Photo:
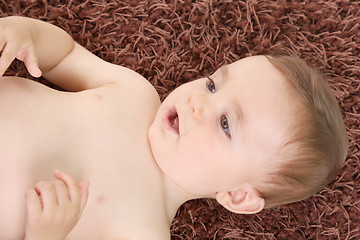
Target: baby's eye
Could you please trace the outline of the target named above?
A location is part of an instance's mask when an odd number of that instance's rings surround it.
[[[212,93],[216,92],[214,91],[216,90],[214,81],[209,77],[207,77],[208,80],[206,84],[207,89]]]
[[[231,138],[231,134],[229,125],[229,121],[226,115],[221,115],[220,119],[220,123],[221,127],[225,133],[229,138]]]

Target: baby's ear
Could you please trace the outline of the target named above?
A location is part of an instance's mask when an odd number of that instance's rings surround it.
[[[235,191],[225,192],[220,192],[216,194],[216,200],[224,207],[230,211],[241,214],[254,214],[261,211],[264,207],[265,203],[264,199],[259,196],[253,191],[246,191],[239,190]]]

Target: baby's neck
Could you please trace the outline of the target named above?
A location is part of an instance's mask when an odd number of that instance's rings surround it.
[[[181,205],[187,201],[192,199],[199,198],[194,196],[190,194],[180,187],[173,181],[168,177],[167,177],[157,163],[157,162],[152,151],[150,141],[149,144],[150,148],[149,149],[152,155],[152,159],[155,164],[158,174],[162,175],[161,176],[160,178],[161,184],[161,190],[163,194],[163,201],[166,211],[169,224],[171,224],[172,221],[175,216],[177,211]]]
[[[174,218],[177,211],[182,204],[189,200],[194,199],[195,199],[195,197],[186,192],[165,176],[163,174],[164,201],[166,206],[166,208],[168,217],[170,224],[173,219]]]

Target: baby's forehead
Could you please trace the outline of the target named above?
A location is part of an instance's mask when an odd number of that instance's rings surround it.
[[[223,65],[216,70],[213,75],[218,80],[228,82],[237,82],[242,81],[247,83],[251,82],[256,84],[260,86],[275,85],[288,85],[286,77],[283,73],[270,62],[267,56],[263,55],[257,55],[244,58],[236,61],[232,63]]]
[[[227,75],[238,72],[241,70],[250,70],[259,71],[264,69],[265,68],[273,68],[273,66],[265,55],[254,55],[256,56],[251,56],[240,59],[235,61],[231,63],[225,64],[219,67],[214,73],[218,72],[224,75]]]

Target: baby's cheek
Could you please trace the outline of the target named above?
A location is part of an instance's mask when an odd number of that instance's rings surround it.
[[[189,142],[186,144],[184,144],[182,150],[181,149],[182,154],[181,154],[183,159],[187,159],[187,161],[193,164],[206,164],[208,161],[209,156],[212,154],[214,146],[207,141],[203,138],[199,138],[197,139],[193,139],[193,141]]]

